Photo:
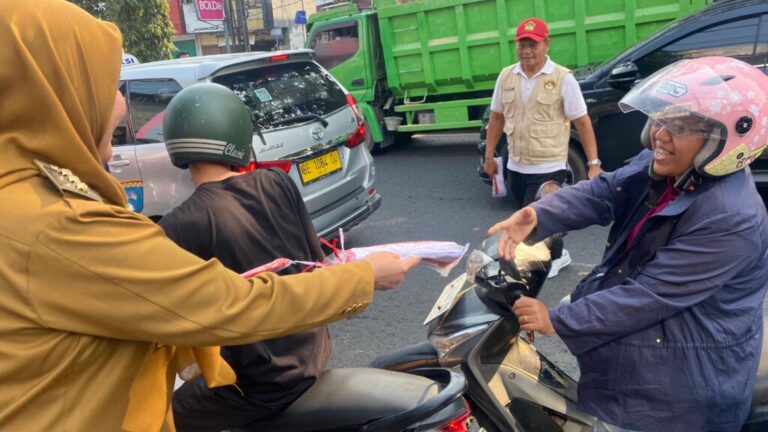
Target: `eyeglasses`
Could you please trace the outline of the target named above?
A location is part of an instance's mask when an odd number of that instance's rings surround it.
[[[690,115],[685,116],[672,116],[662,117],[664,116],[651,117],[652,127],[659,129],[663,127],[667,129],[672,135],[679,136],[705,136],[709,134],[712,128],[710,123],[703,119]]]

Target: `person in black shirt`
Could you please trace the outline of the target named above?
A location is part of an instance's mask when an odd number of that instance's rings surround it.
[[[189,169],[196,189],[188,199],[159,221],[169,238],[183,248],[203,259],[217,258],[227,267],[240,273],[280,258],[304,261],[321,261],[324,257],[318,238],[299,191],[287,174],[278,169],[260,169],[244,173],[233,171],[231,167],[247,165],[251,154],[252,126],[249,112],[237,96],[226,88],[213,84],[198,84],[179,94],[166,111],[165,124],[166,144],[174,166]],[[286,408],[310,386],[325,367],[330,355],[331,345],[327,326],[322,326],[286,337],[246,345],[222,347],[222,355],[237,374],[237,386],[208,388],[202,377],[186,382],[173,394],[174,422],[178,431],[215,431],[236,427],[279,412]],[[201,152],[193,143],[218,141],[223,142],[220,153]],[[213,113],[227,120],[203,125],[193,119]],[[294,264],[280,273],[298,273],[303,269]],[[205,96],[206,104],[194,105],[195,96]]]

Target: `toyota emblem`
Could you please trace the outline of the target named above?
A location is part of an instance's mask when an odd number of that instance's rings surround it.
[[[320,140],[324,137],[324,129],[321,127],[315,127],[311,129],[311,135],[314,139],[319,141]]]

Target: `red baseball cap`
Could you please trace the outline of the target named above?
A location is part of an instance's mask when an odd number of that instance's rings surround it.
[[[535,17],[525,19],[518,25],[516,33],[515,42],[525,38],[531,39],[537,42],[541,42],[549,37],[548,28],[547,24],[542,20]]]

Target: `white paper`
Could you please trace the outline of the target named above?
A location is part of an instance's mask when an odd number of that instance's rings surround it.
[[[443,290],[423,324],[425,325],[434,319],[451,309],[458,297],[460,292],[467,280],[467,273],[462,273],[461,275],[447,285]]]

